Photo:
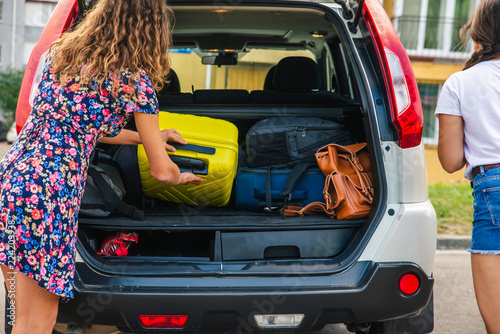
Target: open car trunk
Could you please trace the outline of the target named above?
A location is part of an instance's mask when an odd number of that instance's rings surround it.
[[[180,84],[171,81],[169,86],[180,86],[172,91],[158,92],[160,110],[176,113],[210,117],[229,121],[238,128],[240,155],[245,154],[245,135],[255,122],[272,117],[314,117],[343,124],[357,141],[368,143],[375,183],[375,199],[372,211],[368,218],[356,220],[343,220],[333,219],[323,214],[311,214],[304,217],[283,217],[278,213],[261,210],[241,210],[236,207],[234,199],[234,185],[229,203],[222,207],[197,206],[170,202],[143,196],[133,204],[146,212],[145,221],[140,221],[117,215],[103,218],[79,217],[79,250],[81,256],[98,270],[111,273],[143,275],[224,273],[229,274],[274,273],[292,273],[299,267],[301,272],[333,272],[346,267],[359,249],[381,203],[381,189],[377,185],[379,159],[373,156],[374,140],[367,115],[371,107],[361,105],[360,101],[370,101],[362,96],[368,92],[360,81],[360,71],[356,67],[354,46],[343,42],[346,28],[338,13],[342,10],[335,5],[330,9],[317,5],[302,3],[284,5],[279,1],[263,13],[260,7],[244,6],[228,6],[228,12],[209,13],[210,5],[180,6],[175,2],[170,2],[176,18],[172,67],[179,76]],[[261,72],[265,74],[286,49],[290,52],[309,53],[308,57],[315,60],[320,71],[320,86],[310,92],[340,95],[339,103],[328,99],[314,101],[305,93],[269,92],[263,87],[264,75],[254,85],[251,78]],[[223,45],[239,54],[241,67],[209,67],[197,76],[207,77],[206,85],[198,89],[195,82],[189,82],[188,68],[176,65],[190,63],[180,59],[180,54],[187,53],[193,57],[213,53],[211,45]],[[138,243],[130,246],[128,255],[124,257],[98,255],[103,239],[118,231],[138,232]],[[238,99],[233,90],[246,90],[249,98]],[[252,52],[270,56],[263,64]],[[233,89],[232,93],[228,90],[225,98],[222,89]],[[192,17],[196,17],[196,27],[192,26]],[[212,89],[216,94],[206,97]],[[259,18],[259,28],[254,26]],[[221,34],[221,28],[229,32]]]

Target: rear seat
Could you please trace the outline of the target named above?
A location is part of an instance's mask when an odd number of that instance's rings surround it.
[[[157,92],[158,101],[160,105],[177,104],[193,104],[193,95],[190,93],[181,93],[180,82],[177,75],[172,68],[167,76],[167,80],[170,83],[166,83],[161,91]]]
[[[321,82],[319,69],[317,64],[312,59],[305,57],[288,57],[282,59],[276,66],[274,73],[273,80],[274,90],[258,90],[250,92],[250,103],[255,104],[346,104],[356,103],[356,101],[342,96],[336,93],[328,91],[319,91]],[[266,87],[271,86],[267,82]]]
[[[157,94],[159,105],[200,104],[235,105],[242,104],[246,105],[251,104],[271,105],[276,104],[284,105],[288,104],[295,105],[337,105],[357,103],[356,101],[345,97],[337,93],[328,91],[320,91],[320,74],[317,63],[308,57],[287,57],[271,68],[266,76],[263,90],[255,90],[250,93],[243,89],[199,89],[191,93],[182,93],[178,77],[174,70],[170,70],[167,78],[170,82]]]

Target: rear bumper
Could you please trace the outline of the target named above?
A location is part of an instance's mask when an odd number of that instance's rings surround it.
[[[75,299],[66,304],[60,304],[58,322],[62,323],[111,325],[124,332],[168,332],[164,329],[150,330],[143,328],[138,320],[138,314],[190,315],[189,321],[183,329],[171,330],[186,332],[206,332],[219,329],[230,329],[244,331],[258,331],[253,315],[258,314],[289,314],[302,313],[306,315],[298,330],[320,329],[324,324],[353,322],[358,323],[385,320],[415,314],[427,305],[432,292],[433,278],[427,276],[422,269],[412,263],[385,263],[359,262],[341,274],[316,276],[286,275],[270,277],[229,277],[222,275],[207,277],[154,277],[104,276],[92,270],[84,263],[78,263],[75,279]],[[420,289],[413,296],[403,296],[398,287],[399,277],[408,272],[416,274],[420,281]]]

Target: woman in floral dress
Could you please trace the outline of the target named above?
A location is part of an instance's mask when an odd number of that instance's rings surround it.
[[[56,320],[59,301],[65,302],[73,297],[75,254],[79,206],[84,190],[89,158],[97,142],[116,144],[143,144],[149,159],[152,175],[159,181],[171,184],[199,183],[203,179],[190,173],[181,173],[165,151],[168,140],[186,143],[175,129],[159,131],[158,104],[155,93],[169,69],[167,53],[170,43],[169,12],[164,0],[100,0],[74,31],[65,34],[50,47],[31,113],[17,140],[0,164],[0,265],[8,286],[15,282],[15,296],[11,296],[10,306],[16,309],[13,333],[51,333]],[[133,114],[138,132],[122,129]]]

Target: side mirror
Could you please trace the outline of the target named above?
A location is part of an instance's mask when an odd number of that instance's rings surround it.
[[[207,65],[215,65],[221,67],[219,66],[226,65],[237,65],[238,61],[238,57],[237,53],[220,53],[219,55],[213,56],[206,56],[202,57],[202,64]]]

